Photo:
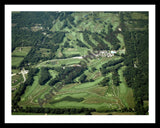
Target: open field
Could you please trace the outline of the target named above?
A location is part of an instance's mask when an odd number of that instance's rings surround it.
[[[25,58],[21,57],[12,57],[12,66],[18,67],[23,60]]]
[[[15,67],[19,67],[20,64],[23,60],[26,55],[27,57],[27,55],[31,49],[31,47],[15,47],[17,48],[13,51],[12,56],[12,66]]]
[[[78,63],[82,60],[77,58],[71,57],[73,58],[62,59],[58,59],[48,60],[38,64],[38,65],[35,66],[39,68],[42,67],[58,67],[63,64],[64,65],[69,65]]]
[[[22,81],[23,81],[23,77],[22,74],[17,74],[13,76],[12,77],[12,86],[16,85]]]
[[[31,47],[15,47],[17,48],[13,51],[12,56],[24,57],[28,54],[31,49]]]
[[[119,73],[121,82],[119,87],[120,93],[120,98],[125,105],[126,106],[132,108],[134,108],[134,104],[133,91],[131,88],[127,87],[127,85],[124,77],[123,76],[123,71],[125,68],[125,66],[121,68],[118,73]]]

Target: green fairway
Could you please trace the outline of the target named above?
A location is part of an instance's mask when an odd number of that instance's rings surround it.
[[[116,87],[117,86],[112,85],[112,80],[109,81],[111,85],[103,87],[98,84],[105,78],[101,76],[101,73],[97,70],[94,72],[90,71],[92,67],[96,67],[98,70],[104,63],[105,63],[112,60],[117,60],[121,58],[117,56],[116,56],[112,58],[113,59],[103,57],[99,59],[94,59],[89,61],[91,62],[87,64],[90,68],[84,72],[88,77],[87,76],[88,81],[90,79],[94,79],[94,81],[92,82],[79,83],[63,85],[65,86],[55,94],[48,102],[43,105],[44,107],[57,108],[57,107],[62,108],[65,106],[65,108],[75,108],[73,107],[80,108],[85,107],[94,108],[99,112],[103,111],[116,109],[120,109],[124,107],[128,107],[133,108],[134,106],[132,89],[128,88],[125,82],[123,75],[123,71],[126,67],[122,67],[118,72],[120,76],[120,80],[121,80],[120,86]],[[34,82],[31,86],[27,87],[25,94],[22,97],[20,103],[19,101],[19,105],[26,106],[31,105],[35,106],[39,106],[38,102],[38,98],[45,99],[45,95],[48,94],[51,89],[51,88],[48,84],[49,82],[42,86],[38,84],[39,74],[39,72],[34,78]],[[55,67],[59,65],[64,64],[67,66],[74,64],[79,63],[81,59],[77,59],[70,58],[66,59],[60,59],[47,61],[37,65],[39,68],[43,66],[51,67]],[[53,70],[49,70],[50,74],[51,74],[52,78],[55,78],[58,73],[57,71]],[[111,80],[112,78],[112,73],[107,74],[107,75]],[[79,77],[78,77],[74,80],[78,82]],[[69,49],[69,51],[71,50],[73,49]]]
[[[98,84],[103,78],[104,77],[99,77],[98,79],[93,82],[89,82],[80,84],[78,83],[65,85],[59,92],[57,92],[55,96],[53,96],[51,100],[44,104],[44,107],[59,108],[70,108],[75,108],[73,107],[80,108],[85,107],[90,108],[94,108],[99,112],[103,111],[116,109],[120,109],[125,106],[127,107],[131,107],[132,108],[134,104],[132,98],[131,91],[124,83],[122,76],[120,75],[121,78],[120,78],[123,83],[121,83],[119,87],[112,86],[108,88],[108,86],[104,87],[99,86]],[[51,89],[51,87],[46,84],[47,85],[40,86],[38,83],[38,75],[34,77],[35,81],[31,87],[27,87],[25,94],[22,97],[20,103],[19,101],[19,105],[28,106],[28,105],[39,106],[38,102],[38,98],[39,98],[43,99],[45,94],[48,94]],[[53,78],[54,78],[57,73],[54,71],[50,70],[50,72]],[[124,68],[118,71],[121,75],[121,73]],[[120,93],[117,92],[119,91]]]
[[[127,107],[133,108],[134,106],[134,105],[133,90],[131,88],[127,87],[125,80],[125,77],[124,79],[122,72],[123,74],[123,70],[126,68],[124,67],[123,67],[119,70],[120,78],[121,82],[119,87],[120,93],[120,97],[122,101],[125,105]]]
[[[43,98],[46,93],[48,93],[51,88],[51,87],[47,85],[47,84],[43,86],[39,85],[38,81],[39,79],[39,74],[36,74],[38,75],[34,77],[34,84],[33,82],[32,86],[28,86],[26,90],[24,95],[22,96],[21,101],[20,103],[19,101],[19,105],[22,105],[27,106],[32,104],[38,106],[40,105],[37,103],[37,99],[41,97]]]

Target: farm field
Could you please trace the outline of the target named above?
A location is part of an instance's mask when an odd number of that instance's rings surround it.
[[[25,56],[27,56],[27,55],[31,49],[31,47],[15,47],[17,48],[13,51],[12,56],[12,66],[15,67],[19,67]]]
[[[31,49],[31,47],[15,47],[17,48],[13,51],[12,56],[24,57],[28,54]]]
[[[12,57],[12,66],[18,67],[24,58],[22,57]]]
[[[141,48],[144,40],[147,42],[146,34],[148,22],[148,13],[144,12],[90,12],[65,12],[25,12],[13,13],[12,20],[13,20],[12,52],[12,115],[54,115],[58,114],[63,115],[136,115],[137,113],[146,114],[148,109],[148,103],[147,82],[141,82],[143,81],[147,81],[147,57],[143,57],[142,53],[146,55],[147,48]],[[136,104],[143,104],[141,106]]]

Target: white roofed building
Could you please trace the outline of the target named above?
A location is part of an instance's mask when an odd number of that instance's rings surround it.
[[[118,52],[114,50],[110,52],[112,53],[110,54],[114,54]]]

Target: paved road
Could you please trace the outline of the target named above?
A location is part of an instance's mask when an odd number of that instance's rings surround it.
[[[26,80],[25,74],[29,73],[28,72],[28,70],[26,70],[23,68],[20,73],[22,74],[24,81],[23,82],[27,81]],[[11,76],[15,76],[17,74],[15,73],[13,74],[11,74]]]
[[[25,74],[26,74],[29,72],[23,68],[21,71],[21,73],[24,79],[24,83],[26,80]]]
[[[21,73],[24,79],[24,83],[26,80],[25,75],[23,74],[25,74],[23,70],[21,70]]]

